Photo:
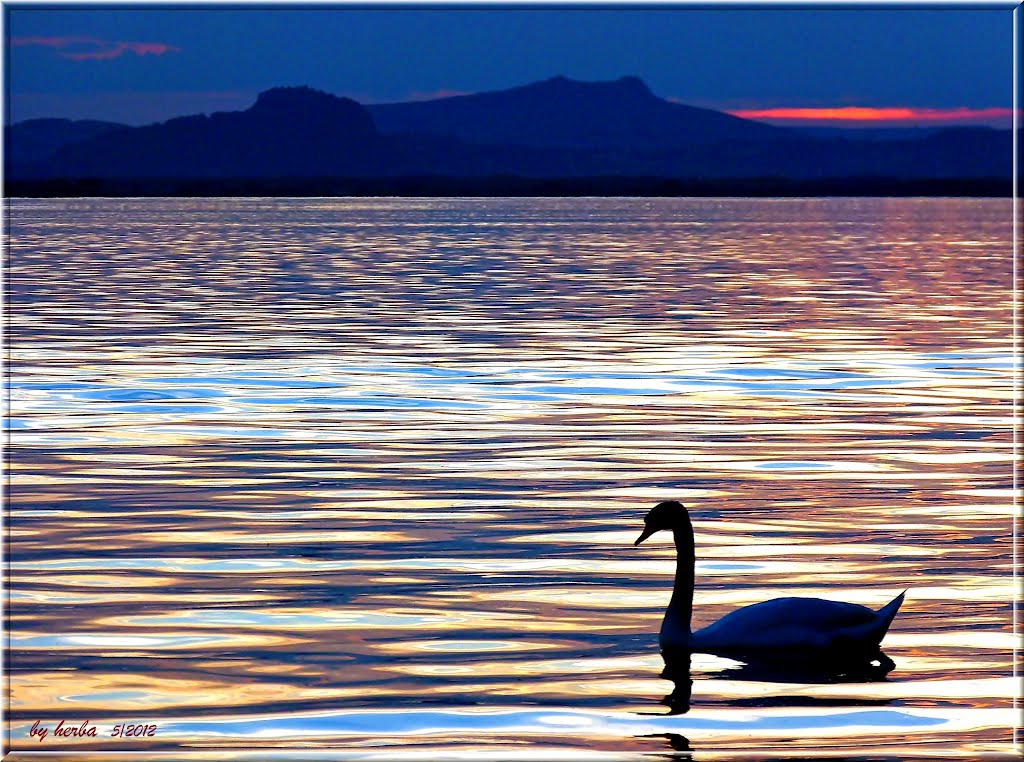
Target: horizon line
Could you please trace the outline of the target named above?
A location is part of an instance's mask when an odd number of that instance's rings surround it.
[[[888,127],[898,128],[960,126],[980,126],[1010,128],[1014,114],[1013,108],[963,106],[942,108],[910,106],[784,106],[731,108],[700,97],[692,100],[669,96],[656,96],[659,101],[713,110],[740,118],[784,127],[838,127],[850,129]],[[264,92],[278,88],[305,87],[316,90],[321,88],[306,85],[277,85],[249,93],[237,91],[211,93],[193,92],[148,93],[151,97],[184,96],[182,100],[198,100],[190,109],[156,118],[146,117],[141,120],[120,121],[115,115],[99,114],[86,103],[78,103],[80,116],[34,116],[13,120],[8,107],[4,126],[37,119],[99,120],[116,122],[130,126],[144,126],[184,116],[207,114],[229,109],[211,109],[201,102],[204,96],[216,95],[216,99],[235,100],[238,112],[248,109],[239,102],[245,100],[252,104]],[[403,100],[378,100],[367,93],[333,93],[325,89],[320,92],[351,99],[368,109],[381,105],[407,103],[421,103],[502,91],[509,88],[472,92],[451,88],[440,88],[433,90],[408,92]],[[139,98],[139,92],[101,94],[97,101],[120,97]],[[14,99],[37,96],[32,92],[8,96]],[[610,84],[623,79],[605,81]]]

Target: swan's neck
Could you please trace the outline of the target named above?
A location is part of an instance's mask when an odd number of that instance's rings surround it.
[[[693,533],[690,527],[673,529],[677,557],[673,593],[667,609],[662,629],[663,635],[668,631],[676,638],[684,635],[688,637],[691,631],[691,625],[694,585],[695,554]]]

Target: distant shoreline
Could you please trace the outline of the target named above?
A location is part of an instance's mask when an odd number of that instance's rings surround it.
[[[690,179],[614,176],[541,178],[514,176],[460,177],[454,176],[404,176],[394,177],[170,178],[66,178],[5,180],[4,189],[6,198],[133,197],[468,197],[621,197],[988,197],[1011,198],[1013,182],[1008,178],[949,178],[941,179],[862,177],[814,179],[762,178],[738,178]]]

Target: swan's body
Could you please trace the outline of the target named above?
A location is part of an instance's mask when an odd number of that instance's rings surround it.
[[[781,651],[792,651],[795,657],[817,656],[821,658],[855,652],[871,655],[876,651],[903,599],[903,593],[878,612],[861,605],[814,598],[779,598],[741,608],[689,636],[689,649],[699,652],[738,657],[742,659],[773,655]]]
[[[646,527],[635,545],[660,529],[673,529],[677,555],[677,565],[673,594],[664,618],[659,638],[662,649],[681,650],[719,655],[746,661],[757,660],[786,660],[844,662],[890,661],[879,652],[880,644],[905,597],[902,593],[887,605],[876,611],[860,605],[814,598],[779,598],[744,607],[695,632],[691,631],[695,549],[691,524],[685,507],[674,500],[657,505],[645,519]]]

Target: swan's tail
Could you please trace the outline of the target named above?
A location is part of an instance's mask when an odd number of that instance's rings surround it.
[[[891,601],[876,612],[878,619],[874,626],[873,638],[878,644],[883,639],[904,600],[905,595],[907,591],[904,591]]]

